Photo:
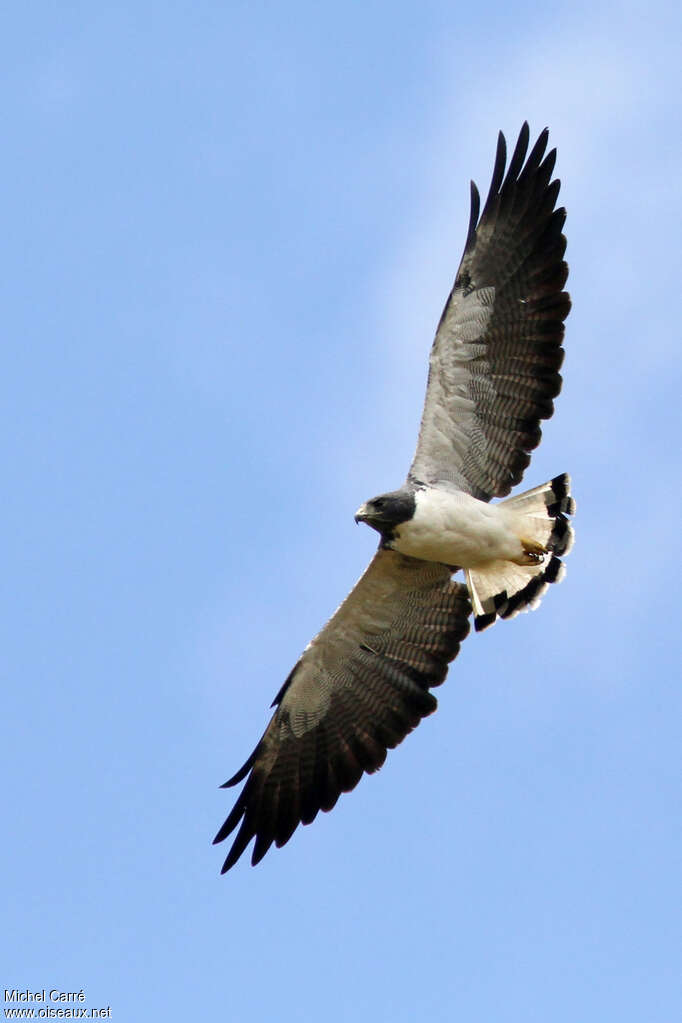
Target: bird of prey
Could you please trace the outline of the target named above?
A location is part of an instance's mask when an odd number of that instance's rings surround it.
[[[404,485],[363,503],[354,517],[379,532],[379,547],[364,574],[327,624],[308,645],[273,701],[274,713],[257,747],[225,787],[246,783],[214,841],[219,843],[239,827],[222,869],[230,869],[255,837],[251,863],[258,863],[273,844],[282,847],[300,823],[307,824],[384,762],[388,748],[393,748],[438,704],[429,689],[442,683],[468,629],[472,607],[477,631],[537,604],[549,584],[560,580],[573,533],[568,518],[575,510],[567,474],[493,505],[519,482],[541,437],[540,422],[553,414],[553,400],[560,391],[564,320],[569,311],[563,208],[555,208],[561,182],[552,180],[556,151],[547,152],[548,132],[545,128],[529,152],[529,127],[524,123],[508,166],[505,138],[499,134],[491,185],[481,214],[478,188],[471,182],[471,212],[464,253],[432,346],[426,397],[416,451]],[[464,570],[465,582],[452,581],[457,569]]]

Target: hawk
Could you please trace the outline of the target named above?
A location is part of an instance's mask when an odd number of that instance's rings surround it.
[[[229,871],[255,837],[251,861],[255,866],[272,845],[284,846],[298,826],[333,808],[341,793],[354,789],[363,774],[380,769],[388,753],[438,704],[430,689],[442,683],[468,632],[472,610],[476,631],[537,605],[549,584],[560,581],[574,534],[568,518],[576,510],[566,473],[517,496],[506,497],[524,474],[561,387],[564,321],[569,311],[563,208],[555,208],[561,182],[552,179],[557,150],[547,152],[548,132],[545,128],[529,152],[529,126],[524,123],[508,166],[505,138],[499,133],[491,185],[481,214],[479,192],[472,181],[470,218],[463,256],[433,341],[425,402],[416,451],[404,485],[363,503],[354,517],[379,532],[379,548],[362,577],[320,633],[310,642],[273,701],[276,710],[252,755],[224,787],[246,783],[214,841],[221,842],[238,828],[221,872]],[[464,583],[452,579],[458,570],[464,571]]]

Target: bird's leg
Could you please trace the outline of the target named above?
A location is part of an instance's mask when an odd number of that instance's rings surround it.
[[[528,538],[520,537],[520,541],[524,552],[526,564],[538,564],[542,562],[548,550],[539,542]]]

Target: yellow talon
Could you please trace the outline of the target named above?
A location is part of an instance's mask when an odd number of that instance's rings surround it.
[[[536,564],[541,562],[547,553],[547,549],[540,542],[522,537],[521,536],[520,540],[524,553],[527,558],[527,563],[532,564]]]

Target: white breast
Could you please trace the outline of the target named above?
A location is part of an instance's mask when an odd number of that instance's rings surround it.
[[[462,492],[450,492],[434,488],[425,488],[417,491],[415,513],[412,519],[397,526],[391,547],[402,553],[425,560],[441,562],[468,568],[493,560],[514,560],[519,558],[522,550],[513,516],[501,505],[491,505]]]

